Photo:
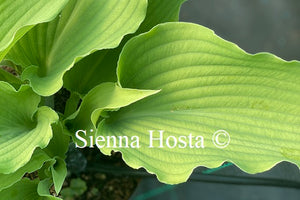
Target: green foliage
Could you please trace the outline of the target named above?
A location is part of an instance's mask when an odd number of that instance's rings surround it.
[[[87,189],[87,185],[86,185],[85,181],[84,181],[79,178],[75,179],[72,179],[68,188],[64,188],[61,192],[61,193],[65,200],[72,199],[73,199],[73,197],[79,196],[83,194]]]
[[[75,131],[78,130],[86,130],[95,129],[98,121],[101,116],[105,118],[105,111],[113,111],[129,105],[141,99],[159,92],[160,91],[146,90],[141,90],[121,88],[114,83],[104,83],[99,85],[94,88],[84,97],[81,105],[77,111],[71,116],[67,120],[66,124],[69,130]]]
[[[2,81],[9,82],[13,87],[18,88],[22,85],[22,81],[16,77],[12,74],[5,70],[1,68],[0,69],[0,81]]]
[[[0,196],[4,199],[60,199],[49,192],[52,187],[56,193],[60,193],[67,171],[65,160],[70,141],[83,146],[75,135],[78,130],[87,131],[86,138],[121,136],[139,136],[140,148],[125,148],[115,145],[100,147],[100,151],[108,155],[113,150],[122,152],[124,161],[133,168],[143,167],[156,175],[160,181],[168,183],[178,183],[186,181],[193,169],[200,165],[214,168],[226,161],[232,162],[248,173],[257,173],[267,170],[279,162],[285,160],[300,166],[300,79],[300,62],[294,61],[288,62],[268,53],[248,54],[235,45],[218,37],[209,29],[196,24],[177,22],[180,7],[184,0],[109,0],[105,1],[87,0],[53,0],[49,1],[39,0],[9,0],[0,2],[0,62]],[[212,141],[212,135],[219,130],[226,130],[230,135],[230,144],[225,148],[217,148]],[[62,190],[62,195],[66,198],[84,193],[86,186],[79,180],[72,180],[70,187]],[[164,142],[162,147],[149,148],[149,134],[152,130],[156,138],[163,129],[164,139],[171,137],[170,148]],[[191,135],[202,135],[204,143],[197,148],[192,144],[176,143],[176,136],[187,139]],[[70,96],[65,105],[54,97],[62,87],[70,91]],[[23,177],[27,173],[33,173],[38,176],[32,180]],[[16,74],[9,73],[8,67],[14,69]],[[57,105],[63,106],[58,113]],[[89,145],[98,143],[94,140]]]
[[[146,0],[125,0],[121,1],[117,0],[102,1],[88,0],[83,1],[75,0],[70,1],[59,16],[54,20],[48,23],[41,24],[36,26],[16,43],[8,54],[7,58],[23,66],[25,71],[22,74],[22,80],[28,79],[34,91],[43,96],[49,96],[55,93],[62,87],[63,83],[62,78],[65,72],[73,66],[75,62],[97,50],[114,48],[118,46],[123,36],[129,33],[133,33],[144,19],[147,5]]]
[[[123,87],[145,89],[161,89],[161,92],[110,114],[109,118],[102,121],[98,129],[98,135],[140,135],[141,143],[146,144],[139,149],[142,155],[134,149],[119,149],[123,154],[123,158],[131,166],[135,168],[144,167],[149,171],[155,173],[161,181],[169,183],[177,183],[185,181],[196,166],[203,165],[210,167],[217,167],[226,160],[237,164],[241,169],[250,173],[255,173],[265,171],[281,160],[287,160],[300,165],[300,160],[289,158],[282,153],[283,148],[288,144],[289,149],[299,150],[300,137],[296,134],[300,132],[300,78],[300,63],[295,61],[291,62],[286,62],[266,53],[254,55],[247,54],[235,45],[218,37],[210,30],[199,25],[183,23],[168,23],[157,26],[147,33],[134,38],[126,44],[120,56],[118,68],[118,82]],[[191,133],[204,136],[205,149],[175,148],[171,150],[167,148],[148,148],[149,134],[148,130],[165,130],[164,137],[172,135],[178,137],[182,135],[187,137]],[[229,146],[224,149],[215,148],[211,140],[213,133],[221,129],[226,130],[232,139]],[[109,154],[112,148],[100,150]],[[170,163],[175,164],[177,168],[169,168]],[[183,157],[187,162],[181,162]]]
[[[178,21],[178,16],[180,5],[186,0],[159,0],[150,0],[148,4],[147,14],[144,20],[136,32],[132,35],[126,36],[122,42],[117,48],[113,49],[100,50],[91,55],[84,58],[75,64],[73,68],[65,74],[64,79],[64,87],[73,92],[75,92],[83,96],[88,93],[89,90],[101,83],[106,82],[114,82],[117,80],[116,73],[117,62],[124,45],[130,38],[139,34],[150,30],[154,26],[160,23],[174,21]],[[78,76],[78,74],[85,74],[85,76]],[[86,66],[89,66],[89,71],[86,70]]]
[[[45,148],[52,137],[52,133],[51,124],[58,120],[57,114],[50,108],[45,106],[37,108],[40,101],[40,97],[32,91],[28,85],[23,85],[17,92],[12,86],[5,82],[0,82],[0,92],[1,96],[0,103],[0,128],[0,155],[1,153],[0,162],[0,172],[5,174],[14,172],[15,171],[27,163],[30,159],[34,149],[38,147]]]
[[[31,158],[29,162],[28,162],[22,167],[13,173],[7,174],[0,174],[0,191],[6,188],[7,188],[20,180],[25,174],[26,173],[30,173],[34,172],[39,169],[43,166],[44,162],[51,161],[52,159],[43,151],[39,149],[36,149]]]
[[[4,190],[0,192],[1,198],[3,199],[18,200],[22,199],[23,200],[61,200],[60,198],[56,197],[53,196],[49,194],[49,184],[50,186],[48,179],[42,180],[44,181],[39,182],[38,179],[34,180],[33,181],[26,178],[24,178],[18,182],[11,187]]]
[[[69,0],[54,0],[50,1],[46,0],[26,0],[25,5],[23,0],[18,0],[12,1],[0,1],[0,8],[1,11],[0,16],[0,31],[0,61],[2,60],[13,45],[27,32],[35,25],[39,23],[51,21],[62,9]]]

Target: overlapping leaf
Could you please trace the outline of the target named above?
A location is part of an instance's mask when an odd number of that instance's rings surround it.
[[[53,19],[58,14],[68,1],[69,0],[25,0],[27,1],[19,0],[4,0],[0,2],[0,38],[0,62],[11,47],[28,31],[36,24],[49,21]]]
[[[56,157],[56,162],[52,167],[51,165],[51,169],[54,185],[54,186],[56,193],[59,193],[63,185],[65,179],[67,175],[67,169],[66,164],[64,160],[58,157]]]
[[[66,121],[66,125],[72,133],[72,135],[79,130],[84,130],[89,133],[91,128],[95,131],[96,124],[99,118],[105,116],[104,112],[108,110],[117,110],[122,107],[127,106],[133,103],[146,97],[154,94],[160,91],[155,90],[141,90],[121,88],[114,83],[102,83],[91,90],[84,98],[80,107],[77,112],[70,116]],[[91,134],[94,135],[94,133]]]
[[[158,24],[166,22],[174,22],[179,20],[179,14],[181,5],[187,0],[175,0],[171,1],[167,0],[148,0],[149,1],[148,3],[147,14],[145,19],[139,28],[136,34],[136,35],[142,33],[149,31],[152,28]]]
[[[52,125],[53,136],[50,141],[46,148],[42,150],[45,152],[52,158],[57,157],[63,158],[63,159],[67,156],[64,154],[66,154],[68,150],[70,137],[66,134],[64,134],[62,125],[60,122]]]
[[[97,85],[104,82],[113,82],[117,80],[116,73],[117,62],[121,51],[125,43],[132,37],[141,33],[148,31],[157,24],[165,22],[178,21],[179,10],[181,5],[185,0],[148,0],[147,14],[145,19],[137,31],[133,34],[126,36],[118,48],[99,51],[91,55],[84,58],[74,65],[72,69],[65,74],[64,79],[64,86],[69,90],[77,93],[83,96],[90,90]]]
[[[2,199],[17,200],[21,200],[19,199],[26,200],[61,200],[60,198],[56,197],[53,196],[49,194],[49,185],[48,180],[44,180],[40,182],[39,181],[38,179],[32,180],[26,178],[24,179],[23,179],[19,182],[13,185],[13,186],[2,191],[0,193]]]
[[[74,65],[74,67],[65,74],[64,79],[64,86],[69,90],[78,94],[82,97],[88,93],[92,88],[104,82],[113,82],[117,80],[116,74],[116,70],[118,58],[121,51],[118,47],[117,49],[111,49],[98,51],[84,58]]]
[[[38,183],[37,192],[38,196],[39,194],[39,199],[44,200],[44,199],[49,200],[47,199],[52,200],[62,200],[61,198],[57,197],[55,197],[49,192],[53,184],[53,183],[51,179],[45,179],[41,181]]]
[[[15,171],[27,163],[30,159],[34,149],[38,147],[42,148],[46,147],[52,137],[52,133],[51,124],[57,120],[58,116],[54,111],[47,107],[43,107],[37,108],[41,98],[33,92],[29,86],[23,85],[17,92],[12,86],[5,82],[0,82],[0,95],[1,93],[0,103],[0,172],[5,174],[14,172]]]
[[[53,136],[50,142],[47,146],[43,151],[47,153],[52,159],[53,157],[53,162],[46,166],[44,166],[47,174],[49,172],[48,176],[45,173],[46,177],[50,176],[50,171],[53,181],[55,190],[57,194],[60,192],[63,183],[65,179],[67,174],[67,170],[65,161],[64,160],[66,156],[67,155],[65,155],[68,150],[70,137],[63,132],[63,128],[61,123],[59,123],[52,125],[53,135]]]
[[[24,175],[26,173],[31,173],[41,168],[46,161],[50,161],[51,159],[48,155],[41,150],[39,149],[37,149],[33,154],[29,162],[25,165],[19,169],[15,172],[10,174],[0,174],[0,191],[4,189],[9,187],[20,180]]]
[[[63,84],[62,79],[64,73],[73,66],[75,62],[84,57],[97,50],[113,48],[117,47],[124,35],[135,32],[140,24],[143,20],[146,14],[147,0],[120,0],[101,1],[87,0],[83,1],[77,0],[71,0],[56,19],[49,23],[38,25],[25,35],[12,49],[8,55],[8,59],[12,60],[26,68],[22,75],[22,79],[28,79],[34,91],[41,95],[46,96],[53,94],[59,90]]]
[[[110,154],[112,149],[122,151],[124,160],[134,168],[144,167],[150,172],[156,174],[161,182],[174,183],[184,182],[196,166],[203,165],[211,168],[216,167],[225,161],[231,161],[248,173],[255,173],[267,170],[279,162],[284,160],[292,162],[300,166],[300,65],[298,61],[286,62],[271,54],[263,53],[252,55],[246,53],[235,45],[220,38],[207,28],[198,25],[186,23],[166,23],[156,27],[149,32],[134,38],[126,44],[121,54],[118,67],[118,80],[120,85],[127,88],[148,89],[156,90],[161,89],[160,93],[144,99],[110,114],[99,125],[97,135],[110,136],[139,136],[141,148],[101,148],[102,153]],[[221,143],[230,142],[226,148],[218,148],[212,140],[213,134],[219,130],[224,130],[229,133],[230,138],[221,134],[217,142]],[[154,148],[149,148],[150,141],[149,130],[153,130],[154,137],[159,138],[159,130],[163,130],[163,148],[158,148],[159,142],[154,142]],[[196,136],[203,136],[203,142],[201,148],[195,148]],[[175,148],[169,148],[165,141],[170,135],[169,144]],[[178,140],[181,135],[186,145]],[[193,135],[190,142],[188,136]]]

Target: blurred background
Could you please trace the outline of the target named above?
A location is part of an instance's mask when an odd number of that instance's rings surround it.
[[[300,60],[300,0],[189,0],[183,4],[180,15],[180,21],[191,22],[205,26],[215,31],[217,35],[236,44],[249,53],[270,52],[286,60]],[[192,200],[196,199],[219,200],[280,200],[284,199],[291,200],[300,200],[300,171],[295,165],[284,162],[278,165],[269,171],[261,174],[249,175],[243,172],[233,165],[227,163],[220,168],[211,170],[199,167],[194,172],[188,182],[177,185],[167,185],[160,183],[153,177],[146,177],[142,179],[130,200]]]
[[[182,7],[180,15],[180,21],[191,22],[205,26],[215,31],[215,33],[225,39],[235,43],[248,52],[253,53],[264,51],[270,52],[287,60],[300,59],[300,0],[187,0]]]

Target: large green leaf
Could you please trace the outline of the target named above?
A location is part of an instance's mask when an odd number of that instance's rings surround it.
[[[141,90],[121,88],[114,83],[102,83],[94,88],[84,97],[81,105],[77,112],[76,112],[67,119],[65,123],[69,130],[72,131],[72,136],[74,136],[74,133],[79,130],[86,130],[89,134],[91,129],[95,130],[97,122],[101,117],[105,117],[105,112],[109,110],[117,110],[122,107],[127,106],[133,103],[146,97],[154,94],[160,91],[155,90]],[[92,136],[96,132],[91,132]]]
[[[36,24],[49,21],[53,19],[58,14],[68,1],[69,0],[25,0],[2,0],[0,3],[0,51],[0,62],[7,52],[13,45],[19,39]]]
[[[81,94],[82,96],[88,93],[88,91],[97,85],[104,82],[113,82],[117,80],[116,73],[117,62],[121,51],[125,43],[132,37],[141,33],[148,31],[157,24],[165,22],[178,21],[179,10],[181,5],[185,0],[148,0],[147,14],[145,19],[137,31],[133,34],[127,36],[123,39],[121,44],[118,48],[98,51],[91,55],[84,58],[74,65],[74,67],[65,74],[64,79],[64,86],[69,90]]]
[[[0,174],[0,191],[4,189],[9,187],[20,180],[24,175],[26,173],[31,173],[41,168],[46,161],[50,161],[51,159],[48,155],[41,150],[39,149],[37,149],[33,154],[29,162],[25,165],[19,169],[15,172],[10,174]]]
[[[0,136],[0,173],[12,173],[24,165],[29,161],[34,150],[37,147],[43,148],[47,146],[52,136],[51,124],[59,118],[54,111],[47,107],[43,107],[37,108],[41,98],[33,92],[29,86],[23,85],[17,92],[12,86],[5,82],[0,82]]]
[[[50,95],[58,91],[63,84],[62,78],[65,72],[71,68],[75,62],[97,50],[114,48],[118,46],[124,35],[135,32],[140,24],[143,20],[146,14],[147,0],[115,0],[103,1],[87,0],[83,1],[77,0],[70,0],[70,1],[59,16],[54,21],[36,26],[21,39],[11,50],[8,55],[8,59],[12,60],[26,68],[22,75],[22,79],[28,79],[34,91],[41,95],[46,96]]]
[[[140,140],[140,148],[119,148],[119,146],[101,149],[103,153],[110,154],[112,149],[121,151],[126,162],[134,168],[145,167],[150,173],[155,173],[162,182],[173,183],[184,182],[195,167],[202,165],[212,168],[218,166],[225,161],[233,162],[243,170],[249,173],[255,173],[267,170],[279,162],[284,160],[292,162],[300,166],[300,63],[296,61],[286,62],[271,54],[263,53],[252,55],[248,54],[233,44],[222,39],[214,34],[211,30],[199,25],[184,23],[166,23],[155,27],[148,33],[135,37],[126,44],[120,56],[118,68],[118,80],[120,85],[127,88],[148,89],[156,90],[161,89],[160,93],[144,99],[110,114],[99,124],[97,136],[138,136]],[[159,148],[159,141],[154,142],[154,148],[149,148],[151,129],[155,138],[159,137],[159,130],[163,133],[163,148]],[[174,148],[170,148],[165,144],[168,137],[170,147],[177,142]],[[199,136],[197,143],[199,148],[196,148],[196,140],[195,136]],[[188,142],[190,133],[192,137],[192,143]],[[185,140],[186,145],[179,141],[181,135],[181,140]]]

